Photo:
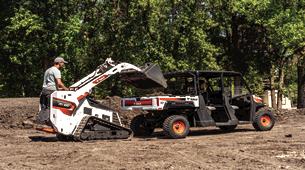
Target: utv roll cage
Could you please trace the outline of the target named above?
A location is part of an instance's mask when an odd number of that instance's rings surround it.
[[[169,72],[164,74],[164,76],[167,80],[167,82],[169,86],[170,87],[166,88],[170,90],[174,88],[170,86],[172,85],[170,81],[173,78],[183,78],[187,79],[188,78],[192,78],[191,83],[193,84],[189,84],[189,86],[193,85],[192,93],[190,93],[188,94],[195,95],[199,95],[200,93],[200,78],[205,77],[207,80],[213,78],[220,78],[218,86],[220,87],[221,92],[223,92],[225,91],[224,82],[224,78],[227,77],[239,77],[242,85],[243,86],[247,89],[250,94],[252,94],[252,92],[251,90],[244,79],[241,73],[232,71],[186,71],[180,72],[182,71],[177,71],[175,72]],[[207,82],[208,87],[211,87],[211,85],[208,80]]]

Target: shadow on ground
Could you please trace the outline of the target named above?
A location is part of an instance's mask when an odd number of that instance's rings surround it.
[[[205,129],[195,130],[191,130],[188,136],[206,136],[217,135],[226,134],[242,132],[247,132],[256,131],[253,129],[248,129],[244,128],[246,129],[236,129],[232,131],[229,132],[223,131],[219,129]],[[151,136],[135,137],[133,138],[137,138],[145,140],[152,140],[156,138],[159,139],[171,139],[169,138],[163,134],[163,131],[156,131],[158,132],[154,132]]]
[[[29,136],[29,137],[31,140],[31,142],[55,142],[59,141],[57,137],[55,136]]]
[[[245,132],[256,131],[253,129],[236,129],[232,131],[228,132],[223,131],[218,129],[202,129],[198,130],[191,130],[188,136],[194,136],[192,137],[201,136],[206,136],[217,135],[235,133],[241,132]],[[40,135],[38,136],[29,136],[29,137],[31,140],[31,142],[71,142],[75,141],[72,139],[59,140],[56,136],[44,136]],[[156,132],[155,132],[150,136],[136,137],[134,137],[132,138],[144,140],[146,141],[148,140],[165,139],[171,139],[169,138],[163,134],[163,131],[158,131]],[[108,140],[111,141],[120,141],[123,139],[118,139],[116,140]]]

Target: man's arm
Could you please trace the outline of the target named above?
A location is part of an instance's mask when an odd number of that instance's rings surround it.
[[[63,89],[67,91],[70,89],[66,87],[65,86],[61,80],[61,78],[55,78],[58,89]]]

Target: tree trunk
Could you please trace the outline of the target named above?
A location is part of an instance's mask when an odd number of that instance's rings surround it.
[[[279,74],[279,84],[277,98],[277,109],[282,109],[282,97],[284,82],[285,73],[284,72],[284,61],[282,60],[280,65]]]
[[[283,75],[280,75],[279,85],[277,97],[277,109],[282,109],[282,102],[283,94],[282,96],[283,91],[284,77],[284,73],[281,74]]]
[[[298,65],[297,69],[298,75],[297,74],[298,78],[298,91],[297,104],[297,108],[305,108],[305,101],[304,97],[305,97],[304,93],[304,89],[305,85],[304,86],[305,79],[304,62],[302,65]]]
[[[275,88],[275,70],[273,65],[271,69],[270,81],[271,97],[272,104],[272,108],[277,109],[276,101]]]
[[[245,71],[244,67],[245,65],[244,61],[246,61],[241,58],[242,57],[244,56],[241,51],[240,44],[240,39],[241,39],[240,35],[239,31],[240,32],[239,28],[241,23],[241,20],[239,16],[235,14],[234,14],[231,19],[231,28],[232,32],[231,34],[231,38],[230,51],[231,55],[232,63],[233,68],[236,68],[239,72],[243,72]]]

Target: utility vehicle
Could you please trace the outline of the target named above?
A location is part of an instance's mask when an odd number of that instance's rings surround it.
[[[121,104],[123,110],[142,110],[143,114],[136,116],[131,122],[131,128],[135,136],[148,136],[152,134],[155,128],[162,128],[167,136],[171,138],[183,138],[188,135],[190,127],[199,127],[216,126],[225,131],[232,131],[240,124],[252,124],[255,129],[259,131],[271,130],[275,123],[275,119],[271,110],[262,103],[262,99],[252,94],[241,74],[241,73],[230,71],[185,71],[181,72],[172,72],[164,74],[168,87],[159,90],[164,94],[142,97],[134,97],[122,98]],[[127,80],[128,77],[132,77],[134,73],[126,74],[126,81],[137,84],[139,79],[134,81],[131,79]]]

